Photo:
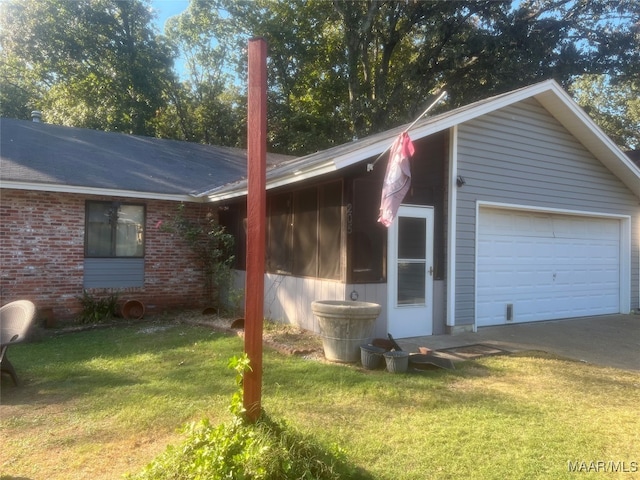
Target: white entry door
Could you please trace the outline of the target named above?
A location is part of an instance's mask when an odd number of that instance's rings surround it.
[[[388,331],[396,338],[404,338],[417,336],[432,335],[433,295],[433,208],[429,207],[401,205],[397,217],[389,228],[388,235],[388,266],[387,270],[388,290]]]

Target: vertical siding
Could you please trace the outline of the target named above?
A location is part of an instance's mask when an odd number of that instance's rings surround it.
[[[346,284],[339,282],[320,279],[271,274],[267,273],[265,279],[264,317],[273,321],[296,325],[302,328],[318,333],[319,331],[317,320],[311,310],[311,302],[315,300],[349,300],[351,292],[355,291],[358,295],[358,301],[372,302],[381,304],[382,310],[376,322],[375,331],[375,336],[386,337],[387,333],[387,317],[386,313],[387,293],[387,285],[382,283],[368,284]],[[236,270],[234,277],[234,288],[244,289],[245,271]]]
[[[589,152],[536,101],[532,99],[512,105],[459,126],[458,147],[458,173],[466,178],[466,185],[458,191],[457,215],[456,282],[456,326],[473,324],[474,317],[476,205],[478,201],[498,202],[545,208],[551,208],[631,216],[632,247],[631,308],[637,308],[639,283],[638,275],[639,217],[638,198]]]
[[[374,331],[376,337],[386,338],[388,330],[387,319],[387,283],[373,283],[371,284],[347,284],[345,288],[346,295],[346,299],[350,299],[352,292],[356,292],[358,301],[371,302],[376,303],[381,305],[381,312],[376,321]]]
[[[313,278],[307,278],[266,273],[265,278],[264,309],[264,317],[273,321],[296,325],[307,330],[319,332],[317,321],[311,310],[311,302],[315,300],[345,300],[345,284],[340,282]],[[234,284],[235,288],[244,289],[245,271],[236,270]]]

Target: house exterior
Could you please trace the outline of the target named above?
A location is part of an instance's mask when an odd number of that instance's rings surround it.
[[[218,213],[215,205],[207,204],[196,195],[212,185],[227,183],[246,175],[246,152],[242,150],[90,130],[2,118],[0,122],[0,297],[2,304],[21,298],[32,300],[41,311],[47,309],[54,318],[71,319],[81,311],[79,299],[85,291],[97,299],[116,294],[121,301],[137,300],[143,303],[148,313],[174,308],[198,308],[207,306],[210,298],[206,280],[194,252],[184,238],[162,227],[179,213],[194,222],[203,221]],[[268,160],[276,162],[289,157],[271,155]]]
[[[388,332],[399,338],[473,330],[483,326],[629,312],[639,306],[640,171],[554,81],[546,81],[417,122],[409,133],[416,147],[412,160],[412,186],[389,230],[376,222],[386,161],[367,169],[406,127],[402,127],[285,163],[267,173],[268,231],[265,282],[265,316],[317,331],[317,322],[310,310],[312,300],[356,300],[380,303],[383,308],[376,325],[376,335],[385,336]],[[222,221],[241,238],[247,182],[240,181],[205,192],[208,200],[226,209]],[[244,265],[239,251],[240,285]]]
[[[267,224],[264,311],[267,318],[319,331],[309,304],[315,300],[356,300],[380,303],[383,310],[376,323],[376,335],[401,338],[473,330],[483,326],[625,312],[638,308],[640,297],[640,171],[554,81],[546,81],[417,122],[408,132],[416,149],[411,161],[412,183],[395,220],[388,229],[377,222],[387,157],[369,167],[406,127],[401,127],[296,159],[271,156],[267,173]],[[236,238],[236,278],[239,289],[244,285],[247,181],[245,154],[241,151],[2,119],[1,128],[2,302],[25,297],[64,313],[77,308],[76,298],[86,287],[100,293],[115,290],[159,308],[204,304],[203,282],[182,239],[155,227],[182,203],[195,218],[212,213]],[[113,224],[114,212],[125,220],[119,233]],[[130,242],[118,252],[118,234]],[[109,242],[90,240],[109,237]]]

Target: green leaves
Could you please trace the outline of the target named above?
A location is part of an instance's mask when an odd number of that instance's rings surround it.
[[[117,311],[118,295],[116,294],[100,297],[92,295],[85,290],[84,289],[83,295],[77,298],[82,307],[82,310],[78,317],[78,322],[82,324],[95,323],[99,323],[111,319],[116,315]]]
[[[176,233],[188,244],[195,256],[196,263],[203,273],[205,285],[213,302],[219,309],[223,307],[224,299],[222,294],[231,295],[231,268],[235,259],[233,254],[234,246],[234,236],[226,231],[225,227],[219,224],[215,215],[209,210],[202,216],[198,216],[191,210],[187,210],[184,204],[180,204],[177,208],[176,214],[162,223],[162,230]]]
[[[171,55],[162,40],[156,37],[150,26],[151,16],[145,1],[85,0],[71,2],[64,0],[22,0],[4,2],[1,29],[2,60],[19,59],[32,74],[31,84],[27,83],[26,89],[33,91],[28,107],[44,110],[47,122],[140,134],[154,134],[149,122],[163,102],[162,95],[165,85],[171,77]],[[28,105],[12,105],[11,110],[25,109]]]
[[[615,81],[605,75],[584,75],[576,79],[571,86],[570,91],[576,100],[605,132],[619,145],[629,150],[640,148],[640,79],[622,79]]]
[[[28,119],[31,109],[42,109],[47,122],[118,131],[244,148],[246,141],[246,46],[248,38],[261,35],[268,41],[269,98],[269,151],[302,155],[412,121],[428,105],[437,91],[446,87],[449,101],[438,108],[442,111],[552,77],[567,87],[580,75],[608,75],[612,90],[618,81],[630,82],[640,74],[638,19],[640,3],[633,0],[523,0],[519,2],[483,0],[423,2],[292,0],[287,2],[222,0],[191,0],[186,11],[169,21],[164,37],[152,29],[149,0],[6,0],[0,4],[0,114]],[[603,128],[625,147],[632,147],[620,124],[633,124],[634,117],[621,119],[596,115]],[[186,66],[179,79],[172,67],[172,61],[179,55]]]

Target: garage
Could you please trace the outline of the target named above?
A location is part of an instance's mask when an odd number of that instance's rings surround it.
[[[615,218],[597,217],[493,208],[479,208],[477,247],[476,326],[499,325],[514,322],[528,322],[616,313],[621,312],[621,219]]]

